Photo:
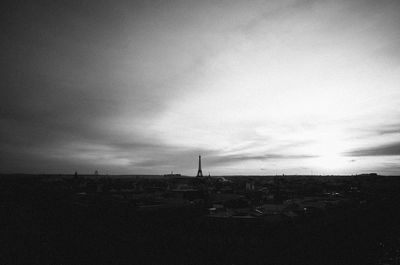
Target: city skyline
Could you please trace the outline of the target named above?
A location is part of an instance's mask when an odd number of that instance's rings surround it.
[[[255,175],[298,174],[351,174],[375,172],[385,175],[400,174],[400,52],[400,3],[396,1],[373,1],[367,0],[335,1],[285,0],[281,1],[115,1],[53,2],[37,1],[21,4],[11,2],[1,11],[3,39],[1,46],[3,86],[1,92],[0,173],[53,173],[94,172],[114,174],[164,174],[172,171],[188,175],[197,175],[198,155],[202,155],[204,175],[250,174]]]

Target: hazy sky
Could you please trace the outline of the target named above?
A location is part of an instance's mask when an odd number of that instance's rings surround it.
[[[1,9],[1,32],[0,149],[0,172],[65,173],[92,173],[97,168],[100,173],[163,174],[171,171],[192,175],[197,173],[197,155],[203,155],[203,173],[208,174],[340,174],[370,172],[385,174],[400,174],[400,1],[374,0],[313,1],[309,0],[245,1],[66,1],[12,1]]]

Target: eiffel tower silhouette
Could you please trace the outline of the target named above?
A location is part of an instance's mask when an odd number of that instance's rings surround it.
[[[197,177],[203,177],[203,175],[201,167],[201,156],[199,156],[199,164],[198,168]]]

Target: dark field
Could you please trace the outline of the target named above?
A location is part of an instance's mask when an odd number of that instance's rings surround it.
[[[308,215],[298,215],[294,218],[281,218],[278,223],[261,218],[209,218],[207,210],[210,206],[209,196],[218,191],[210,191],[195,204],[191,203],[143,210],[141,202],[125,197],[118,200],[105,191],[89,192],[88,185],[81,187],[68,178],[60,177],[53,181],[50,176],[1,176],[0,233],[0,264],[400,264],[400,179],[396,177],[366,176],[329,178],[325,177],[285,177],[280,187],[290,186],[291,182],[302,183],[303,191],[291,194],[292,198],[302,196],[308,185],[313,185],[313,193],[318,193],[321,185],[326,191],[328,182],[345,195],[347,203]],[[83,199],[77,199],[77,193],[82,193],[82,188],[87,190]],[[357,194],[346,192],[357,184]],[[257,185],[263,181],[263,177],[254,177]],[[240,182],[241,178],[232,178],[232,183]],[[122,181],[118,186],[132,185]],[[142,190],[140,194],[155,193]],[[114,196],[119,189],[113,189]],[[111,180],[96,180],[100,182]]]

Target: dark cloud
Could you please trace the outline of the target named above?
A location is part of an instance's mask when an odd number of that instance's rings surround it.
[[[397,143],[388,144],[375,147],[368,148],[357,150],[356,150],[346,153],[346,155],[351,156],[396,156],[400,155],[400,142],[395,142]]]
[[[212,156],[208,158],[211,164],[216,165],[229,164],[242,162],[252,160],[259,160],[263,161],[267,160],[282,159],[284,160],[289,159],[293,159],[312,158],[316,156],[306,155],[285,155],[279,154],[257,155],[228,155],[218,154],[220,155]]]
[[[391,124],[389,125],[383,126],[377,130],[377,133],[380,135],[392,134],[396,134],[400,133],[400,124]]]
[[[62,171],[67,166],[85,168],[84,161],[65,157],[63,162],[54,160],[53,155],[72,143],[106,146],[118,155],[130,158],[127,150],[161,150],[161,143],[142,139],[143,131],[132,131],[129,137],[120,132],[113,121],[122,115],[129,116],[129,121],[135,123],[139,119],[149,119],[163,108],[169,97],[173,97],[172,89],[165,90],[160,86],[139,78],[137,74],[122,63],[127,54],[135,57],[131,48],[131,34],[141,30],[134,21],[147,16],[141,11],[150,12],[153,6],[140,1],[121,1],[114,3],[103,1],[38,1],[23,3],[12,1],[3,5],[1,13],[2,22],[0,27],[4,41],[0,44],[2,88],[0,92],[0,145],[2,149],[0,158],[3,162],[0,169],[22,171],[29,167],[33,170],[39,168],[48,169],[48,163]],[[135,76],[124,80],[120,76],[129,74]],[[131,140],[137,135],[138,141]],[[34,166],[29,161],[35,161]]]

